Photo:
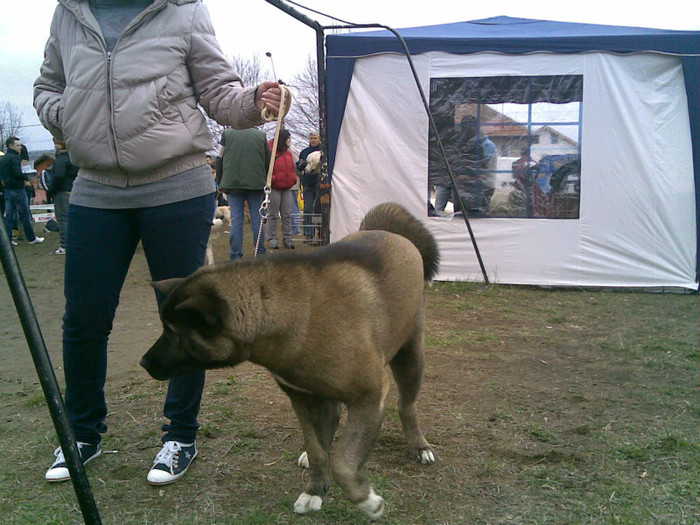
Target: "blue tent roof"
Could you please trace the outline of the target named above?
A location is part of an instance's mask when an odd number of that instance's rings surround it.
[[[589,51],[606,51],[624,53],[639,51],[655,51],[683,55],[700,54],[700,31],[680,31],[536,20],[501,16],[486,19],[430,26],[399,29],[398,31],[408,44],[411,54],[437,50],[462,54],[489,51],[518,54],[539,51],[550,51],[560,53],[575,53]],[[391,31],[382,30],[347,34],[329,35],[327,39],[328,56],[358,56],[389,51],[404,52]]]
[[[700,31],[683,31],[537,20],[501,16],[486,19],[430,26],[397,29],[412,55],[430,51],[440,51],[458,54],[468,54],[488,51],[515,54],[537,52],[576,53],[596,51],[619,53],[631,53],[645,51],[661,52],[680,56],[683,68],[690,116],[696,191],[696,217],[698,233],[698,266],[700,270]],[[405,53],[402,45],[391,31],[379,30],[342,34],[331,34],[326,37],[327,75],[327,128],[329,152],[329,168],[332,173],[337,143],[355,61],[358,57],[387,52]]]

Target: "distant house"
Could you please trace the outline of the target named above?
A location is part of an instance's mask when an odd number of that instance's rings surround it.
[[[513,159],[520,157],[522,150],[531,145],[531,157],[536,161],[546,154],[578,154],[579,145],[577,141],[569,137],[561,131],[549,125],[542,126],[532,132],[528,139],[528,127],[487,105],[464,104],[456,106],[455,121],[458,123],[467,116],[473,116],[479,119],[481,132],[492,140],[496,146],[498,157]]]
[[[533,141],[533,145],[531,149],[531,155],[536,162],[543,156],[537,153],[544,150],[548,155],[556,154],[561,155],[576,154],[580,151],[578,142],[568,137],[563,133],[550,126],[542,126],[532,134],[537,138]]]

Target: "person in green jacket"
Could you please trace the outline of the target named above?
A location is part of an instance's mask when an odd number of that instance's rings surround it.
[[[261,231],[261,220],[260,209],[265,196],[264,192],[271,155],[266,135],[260,129],[252,128],[244,130],[227,129],[223,134],[220,142],[224,147],[222,158],[222,175],[220,186],[227,195],[231,214],[230,243],[231,249],[230,256],[232,260],[243,257],[243,244],[244,210],[246,202],[248,203],[252,232],[258,255],[266,253],[264,242],[265,237],[264,226]]]

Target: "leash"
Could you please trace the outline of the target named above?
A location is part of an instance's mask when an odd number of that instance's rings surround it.
[[[261,220],[254,253],[254,256],[257,256],[259,249],[263,230],[267,220],[268,209],[270,200],[272,177],[279,136],[282,126],[283,120],[289,111],[292,97],[291,92],[286,86],[279,84],[281,95],[280,106],[277,117],[273,116],[266,106],[261,113],[261,118],[267,122],[276,121],[276,126],[273,141],[271,161],[268,170],[266,182],[264,189],[265,196],[259,210]]]

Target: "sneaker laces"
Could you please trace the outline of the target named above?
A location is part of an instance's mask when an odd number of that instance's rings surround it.
[[[55,460],[53,464],[53,466],[54,466],[61,463],[65,463],[65,457],[62,450],[62,447],[59,446],[54,452]]]
[[[53,466],[58,465],[56,464],[66,463],[65,456],[62,450],[62,447],[59,446],[54,452],[55,460]],[[85,445],[87,445],[87,443],[77,442],[77,447],[82,461],[82,457],[81,448]]]
[[[169,441],[164,443],[163,447],[154,460],[154,466],[158,464],[163,464],[171,470],[178,465],[179,453],[183,446],[177,441]]]

